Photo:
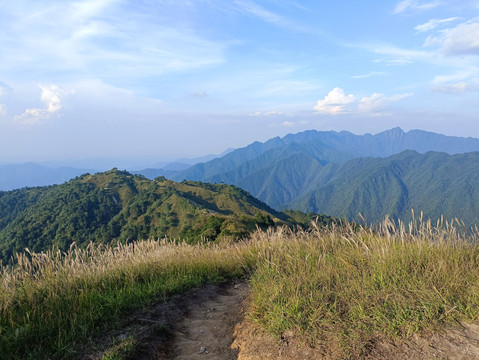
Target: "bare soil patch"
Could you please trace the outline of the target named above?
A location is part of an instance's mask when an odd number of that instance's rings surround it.
[[[247,294],[247,285],[242,282],[219,286],[209,285],[202,289],[188,294],[185,316],[175,325],[172,339],[157,353],[155,360],[172,359],[178,360],[197,359],[233,360],[238,358],[238,351],[231,348],[234,326],[242,320],[244,311],[242,306]]]
[[[373,345],[370,353],[362,358],[370,360],[374,359],[407,360],[430,360],[434,359],[455,360],[468,360],[479,359],[479,324],[462,324],[432,334],[416,335],[407,340],[395,343],[391,342],[381,342]],[[305,344],[291,331],[285,332],[279,339],[261,329],[257,325],[246,319],[235,328],[235,339],[232,347],[239,349],[238,360],[294,360],[319,359],[328,360],[340,358],[337,347],[332,343],[326,348],[314,348]]]

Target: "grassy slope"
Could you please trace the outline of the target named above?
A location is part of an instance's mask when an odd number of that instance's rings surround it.
[[[116,248],[90,246],[85,250],[72,249],[68,254],[54,253],[22,256],[16,269],[5,269],[0,281],[0,355],[12,359],[66,357],[78,343],[110,326],[129,309],[163,299],[170,294],[204,283],[246,275],[250,276],[253,289],[249,315],[267,329],[278,335],[290,328],[306,342],[314,346],[328,345],[338,349],[338,357],[362,357],[377,340],[394,337],[405,338],[416,332],[440,326],[453,321],[476,319],[479,314],[479,249],[477,245],[479,234],[465,236],[449,226],[435,229],[427,223],[394,230],[391,223],[385,222],[379,232],[361,228],[339,227],[294,233],[286,228],[256,232],[250,240],[236,243],[190,245],[151,241],[134,243]]]

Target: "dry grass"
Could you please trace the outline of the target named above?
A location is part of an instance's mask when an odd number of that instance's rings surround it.
[[[468,234],[458,231],[458,227],[447,223],[434,227],[428,222],[411,223],[407,227],[402,224],[396,226],[387,219],[376,232],[370,228],[346,226],[334,229],[292,233],[286,230],[254,234],[252,242],[265,244],[258,255],[260,260],[251,280],[253,287],[250,313],[253,319],[279,336],[286,330],[292,330],[312,345],[335,347],[338,355],[345,358],[360,358],[366,355],[375,342],[387,338],[407,338],[415,332],[438,328],[448,322],[464,320],[475,320],[479,314],[479,262],[478,231]]]
[[[18,256],[18,265],[13,269],[3,269],[0,287],[0,354],[9,354],[9,358],[36,358],[65,356],[77,343],[86,340],[99,329],[110,326],[126,310],[146,304],[152,300],[161,301],[171,294],[208,282],[214,282],[243,275],[245,263],[238,246],[207,244],[192,245],[169,243],[165,241],[144,241],[115,247],[96,246],[92,244],[85,249],[72,248],[65,254],[54,252],[35,254],[26,253]]]
[[[250,316],[263,326],[278,335],[287,330],[293,330],[310,344],[335,346],[344,358],[362,357],[375,342],[386,337],[407,337],[415,332],[436,327],[451,321],[474,320],[479,314],[479,264],[478,231],[467,234],[456,225],[418,221],[407,225],[395,225],[387,220],[377,229],[347,225],[305,232],[283,229],[255,232],[247,242],[191,245],[161,241],[146,241],[112,247],[91,245],[83,250],[72,247],[68,253],[51,252],[39,254],[26,253],[18,256],[18,265],[14,268],[3,268],[0,277],[0,358],[29,359],[68,357],[78,343],[111,326],[129,309],[165,299],[171,294],[202,284],[246,275],[251,278],[252,288]]]

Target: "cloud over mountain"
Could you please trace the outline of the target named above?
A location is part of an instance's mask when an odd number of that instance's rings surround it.
[[[317,102],[314,108],[318,114],[326,114],[335,115],[348,112],[367,112],[369,113],[377,110],[386,108],[390,104],[412,95],[412,93],[399,94],[390,96],[387,96],[381,93],[374,93],[370,96],[366,96],[359,99],[353,94],[346,95],[343,89],[339,88],[335,88],[328,93],[328,94],[325,98]]]

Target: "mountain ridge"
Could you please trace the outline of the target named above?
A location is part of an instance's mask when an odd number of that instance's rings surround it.
[[[174,180],[189,179],[208,182],[233,184],[246,190],[256,197],[278,210],[289,208],[312,212],[320,209],[326,213],[331,210],[331,215],[342,216],[357,220],[357,213],[364,211],[365,206],[390,210],[379,210],[368,219],[374,222],[382,221],[376,214],[406,217],[405,210],[398,211],[398,204],[388,206],[384,202],[390,199],[386,191],[377,191],[368,184],[369,190],[356,198],[345,199],[342,194],[336,194],[336,199],[328,198],[330,202],[347,203],[334,207],[325,205],[326,197],[321,197],[321,207],[306,206],[311,200],[306,197],[321,188],[327,192],[338,186],[338,180],[327,188],[340,171],[343,177],[352,179],[366,176],[354,165],[355,172],[349,171],[343,166],[354,159],[364,159],[368,167],[377,165],[374,159],[387,159],[402,152],[415,151],[417,156],[433,151],[441,150],[444,154],[450,156],[460,153],[466,154],[474,150],[479,152],[479,139],[454,137],[418,130],[406,132],[399,128],[395,128],[373,135],[355,135],[347,131],[337,132],[332,131],[326,132],[311,130],[295,134],[288,134],[282,138],[276,137],[263,143],[255,142],[244,148],[238,149],[225,156],[206,163],[200,163],[184,171],[159,173]],[[404,179],[390,168],[388,173],[377,173],[378,186],[392,186],[397,193],[406,194]],[[421,201],[422,210],[428,211],[431,202]],[[395,203],[407,204],[405,200],[394,198]],[[377,200],[374,203],[367,199],[367,193]],[[442,173],[443,178],[454,174]],[[445,214],[451,216],[452,207]],[[411,182],[419,185],[419,179]],[[342,184],[344,193],[348,191]],[[455,194],[464,198],[464,194]],[[439,196],[431,193],[431,197]]]

